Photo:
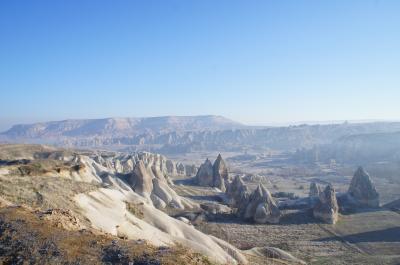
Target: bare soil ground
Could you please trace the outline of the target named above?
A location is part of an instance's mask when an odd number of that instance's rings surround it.
[[[232,244],[240,249],[245,250],[255,247],[271,246],[280,248],[305,261],[309,264],[363,264],[379,265],[387,264],[396,265],[400,264],[400,215],[396,212],[382,210],[356,213],[349,215],[341,215],[340,220],[336,225],[321,224],[313,219],[310,211],[287,210],[279,225],[262,225],[245,222],[232,215],[220,215],[198,225],[198,229],[204,232],[218,237]],[[194,185],[184,186],[176,185],[175,189],[180,194],[201,202],[214,200],[217,196],[218,192],[210,188],[198,187]],[[270,261],[258,261],[254,264],[271,264]],[[280,185],[284,186],[285,182],[281,179]]]

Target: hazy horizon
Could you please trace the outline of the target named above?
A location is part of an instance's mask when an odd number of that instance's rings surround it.
[[[222,116],[236,122],[238,122],[244,125],[251,126],[269,126],[273,127],[286,126],[307,124],[309,125],[322,124],[320,125],[329,124],[338,124],[346,122],[353,123],[359,123],[382,122],[400,122],[400,119],[368,119],[346,120],[330,120],[310,121],[312,120],[306,121],[293,121],[271,122],[267,122],[269,121],[258,123],[248,123],[237,120],[232,119],[228,117]],[[30,124],[46,122],[52,122],[66,120],[80,120],[85,118],[64,118],[66,119],[48,120],[41,120],[21,122],[11,123],[0,123],[0,133],[6,131],[15,125],[24,124]],[[162,115],[160,116],[148,116],[140,117],[136,116],[126,117],[118,116],[120,117],[102,117],[86,118],[88,119],[95,119],[118,118],[151,118],[155,117],[178,116],[189,116],[187,115]],[[193,116],[220,116],[222,115],[201,114],[199,115],[190,115]]]

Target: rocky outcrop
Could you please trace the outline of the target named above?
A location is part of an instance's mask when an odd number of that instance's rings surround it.
[[[241,203],[245,203],[249,196],[249,192],[248,188],[244,183],[241,177],[242,176],[236,175],[232,182],[227,185],[226,193],[228,200],[228,204],[232,206],[233,207],[238,207]]]
[[[368,173],[361,167],[359,167],[352,178],[351,183],[348,190],[348,194],[354,201],[358,206],[363,207],[379,207],[379,195]]]
[[[225,162],[220,154],[219,154],[213,165],[211,161],[207,158],[205,162],[201,165],[197,173],[195,178],[198,185],[205,186],[215,187],[219,189],[224,192],[226,189],[226,182],[228,181],[229,177],[228,169]]]
[[[178,195],[168,184],[165,180],[162,180],[155,178],[153,180],[153,185],[154,187],[151,196],[154,206],[159,209],[164,208],[168,206],[172,208],[181,209],[198,207],[198,205],[192,202],[185,198]]]
[[[318,197],[321,192],[321,188],[317,183],[313,182],[310,184],[309,197]]]
[[[133,190],[137,193],[147,198],[150,198],[153,204],[156,208],[160,209],[164,208],[168,206],[174,208],[182,209],[195,207],[197,205],[188,200],[179,196],[169,185],[166,179],[159,177],[155,176],[152,173],[153,168],[146,167],[143,161],[141,159],[136,165],[129,179],[129,183]]]
[[[176,164],[176,167],[178,175],[186,175],[186,173],[185,166],[181,163],[180,162]]]
[[[196,175],[197,171],[197,169],[196,165],[185,165],[185,172],[187,177],[191,177],[195,175]]]
[[[199,208],[198,204],[180,196],[171,188],[173,184],[169,177],[169,172],[175,172],[176,166],[174,162],[161,155],[145,152],[117,155],[110,153],[98,155],[92,159],[85,156],[76,156],[73,160],[77,163],[84,164],[84,169],[88,172],[84,175],[103,176],[96,181],[114,185],[115,181],[122,181],[119,177],[122,176],[122,179],[126,180],[131,189],[136,193],[144,197],[158,209],[162,209],[168,207],[181,209],[190,208]],[[118,177],[113,181],[111,181],[112,177]],[[179,168],[184,168],[183,163]],[[129,173],[122,173],[129,170]]]
[[[177,173],[176,165],[172,160],[168,160],[167,159],[166,164],[167,173],[171,175],[176,175]]]
[[[132,172],[134,168],[138,161],[142,161],[149,170],[150,168],[150,173],[156,177],[161,179],[167,176],[175,176],[179,175],[184,176],[188,175],[190,172],[190,176],[194,175],[197,171],[196,167],[192,165],[186,165],[180,162],[176,163],[162,155],[141,151],[143,152],[131,153],[127,154],[108,152],[99,153],[92,157],[95,162],[112,171],[122,174],[128,174]]]
[[[205,186],[209,186],[214,187],[213,174],[213,167],[211,161],[207,158],[203,164],[200,167],[197,173],[195,178],[198,185]]]
[[[216,214],[230,214],[232,211],[233,210],[229,207],[225,205],[214,202],[210,202],[208,203],[204,203],[200,204],[200,207],[207,212],[215,215]]]
[[[153,185],[152,178],[149,173],[143,162],[144,161],[139,161],[136,165],[133,171],[130,176],[129,181],[129,183],[135,192],[141,195],[145,196],[149,196],[151,193],[153,189]]]
[[[257,223],[279,223],[281,213],[270,193],[262,184],[259,184],[257,188],[252,192],[248,198],[241,202],[238,209],[238,213],[242,218],[246,219],[250,219]]]
[[[336,197],[334,188],[330,185],[328,185],[325,189],[324,191],[319,194],[319,201],[316,205],[313,210],[313,213],[314,217],[326,223],[333,224],[337,222],[338,218],[338,214],[339,208]]]
[[[226,189],[225,185],[225,181],[227,181],[229,176],[228,173],[228,169],[225,162],[222,157],[221,154],[219,154],[213,165],[213,169],[214,185],[220,189],[220,190],[225,191]]]

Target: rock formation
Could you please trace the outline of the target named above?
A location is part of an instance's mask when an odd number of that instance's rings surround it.
[[[220,190],[225,191],[226,187],[225,186],[225,181],[229,180],[228,179],[228,169],[225,162],[220,154],[219,154],[213,165],[213,169],[214,185],[220,189]]]
[[[188,177],[193,177],[191,176],[196,175],[197,171],[197,167],[194,165],[185,165],[185,170],[187,178]]]
[[[49,159],[44,163],[40,160],[41,166],[45,167],[53,177],[39,180],[50,184],[51,189],[47,189],[42,193],[37,192],[46,203],[46,208],[51,208],[45,212],[36,212],[40,215],[41,223],[49,221],[51,225],[57,226],[57,233],[62,229],[83,231],[75,215],[85,221],[85,225],[90,223],[90,229],[98,230],[100,234],[107,233],[107,240],[111,241],[111,235],[132,240],[140,240],[151,248],[163,247],[163,250],[173,248],[179,244],[193,251],[207,256],[210,262],[214,264],[247,264],[246,259],[239,250],[226,242],[203,233],[192,226],[171,217],[164,212],[156,209],[156,200],[159,204],[158,208],[169,205],[176,208],[191,207],[191,201],[176,194],[162,175],[155,172],[163,172],[164,165],[160,156],[147,154],[140,156],[136,154],[125,155],[106,153],[94,159],[98,154],[85,151],[84,152],[64,155],[57,160]],[[123,169],[124,161],[131,161],[133,166],[131,172],[123,173],[117,172]],[[5,168],[1,167],[0,174],[0,179],[5,179],[13,166]],[[213,212],[221,212],[225,210],[223,206],[208,206]],[[22,194],[24,201],[32,200],[31,195]],[[10,183],[9,188],[22,188],[18,184]],[[0,198],[0,205],[8,205],[8,202]],[[64,177],[73,181],[60,182]],[[42,177],[35,176],[33,182]],[[8,212],[3,212],[2,217],[7,216]],[[89,236],[97,232],[90,230]],[[80,190],[78,194],[71,189]],[[68,182],[68,186],[59,185]],[[20,208],[17,216],[26,216],[20,214]],[[28,215],[26,220],[33,219]],[[31,189],[24,187],[23,191]],[[58,210],[59,205],[64,208]],[[31,224],[36,225],[36,221]]]
[[[144,161],[139,161],[136,165],[133,171],[130,176],[129,181],[129,183],[135,192],[141,195],[148,196],[149,196],[153,189],[153,185],[152,178],[149,173],[143,162]]]
[[[233,180],[232,182],[227,185],[226,194],[228,198],[228,202],[227,203],[233,207],[238,207],[239,204],[242,203],[247,200],[249,196],[249,192],[248,188],[244,183],[242,179],[238,174]]]
[[[313,182],[310,185],[309,196],[312,197],[318,197],[321,192],[321,188],[317,183]]]
[[[379,207],[379,195],[368,173],[360,166],[355,173],[353,177],[348,191],[348,195],[353,199],[358,206],[365,207]]]
[[[176,164],[171,160],[167,160],[166,163],[166,168],[168,173],[172,175],[178,174],[177,173]]]
[[[337,222],[338,218],[338,211],[339,209],[336,197],[334,188],[330,185],[328,185],[325,189],[324,191],[319,194],[319,201],[316,205],[313,210],[313,213],[314,217],[325,222],[330,224],[334,224]]]
[[[221,190],[221,191],[225,191],[226,189],[225,183],[228,181],[229,176],[228,169],[225,162],[220,154],[219,154],[213,165],[211,161],[207,158],[205,162],[201,165],[197,173],[195,178],[198,185],[205,186],[215,187]]]
[[[156,174],[152,174],[152,169],[154,172],[154,167],[145,166],[144,162],[141,160],[139,160],[136,165],[132,173],[130,174],[129,183],[134,191],[139,194],[147,198],[150,198],[153,204],[156,208],[160,209],[164,208],[168,206],[174,208],[182,209],[187,208],[192,208],[196,206],[196,205],[185,198],[179,196],[169,185],[166,179]]]
[[[195,178],[197,182],[198,185],[205,186],[214,186],[213,175],[213,167],[211,161],[207,158],[203,164],[200,167],[197,173]]]
[[[270,193],[262,184],[259,184],[257,188],[250,195],[247,200],[241,202],[238,209],[238,213],[242,218],[247,219],[251,219],[257,223],[279,223],[281,215],[280,211]]]

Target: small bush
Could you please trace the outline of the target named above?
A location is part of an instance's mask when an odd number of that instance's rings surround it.
[[[128,211],[137,217],[137,218],[142,219],[144,218],[143,207],[143,203],[138,203],[124,202],[126,203],[126,207]]]

